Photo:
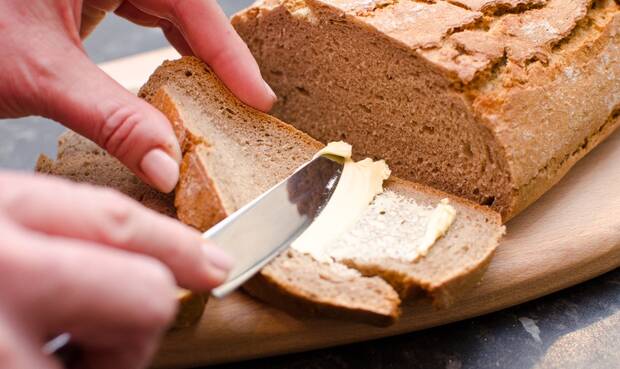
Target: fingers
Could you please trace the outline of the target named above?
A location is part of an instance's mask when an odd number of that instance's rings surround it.
[[[5,311],[0,311],[0,368],[7,369],[39,368],[42,369],[61,369],[60,365],[51,358],[44,356],[40,350],[39,340],[26,337],[28,333],[16,326],[16,320],[11,316],[7,316]]]
[[[215,72],[239,99],[260,110],[269,111],[276,100],[276,96],[268,85],[263,80],[256,62],[245,44],[232,27],[216,1],[188,0],[183,1],[161,0],[154,1],[140,0],[123,2],[115,12],[119,15],[141,25],[161,27],[170,43],[183,55],[196,55],[212,67]]]
[[[33,332],[36,338],[29,341],[42,341],[55,332],[67,332],[71,334],[71,340],[85,351],[84,361],[95,367],[103,367],[102,362],[109,363],[115,358],[119,361],[115,368],[142,368],[152,353],[157,342],[174,317],[176,310],[176,288],[173,278],[166,268],[154,259],[117,250],[98,247],[76,240],[49,237],[3,227],[3,253],[12,248],[11,263],[3,270],[2,290],[3,302],[7,301],[30,329],[21,330]],[[109,361],[102,358],[103,353],[109,354]]]
[[[212,0],[186,0],[182,1],[168,0],[133,0],[132,3],[138,8],[147,13],[165,18],[169,20],[176,25],[196,56],[205,61],[240,100],[262,111],[268,111],[276,101],[276,96],[262,78],[257,63],[245,44],[233,28],[216,1]]]
[[[186,41],[183,35],[176,26],[170,22],[166,20],[161,20],[160,27],[169,43],[182,55],[185,56],[195,56],[194,52]]]
[[[161,20],[161,18],[144,12],[134,6],[131,2],[127,1],[123,1],[114,11],[115,14],[141,26],[150,27],[158,27]]]
[[[191,290],[202,291],[209,290],[223,282],[233,262],[217,247],[207,245],[198,232],[179,222],[143,207],[136,202],[116,192],[44,177],[34,178],[14,175],[0,180],[0,187],[8,189],[0,193],[0,206],[12,219],[26,227],[47,234],[82,239],[154,257],[169,267],[180,285]]]
[[[115,82],[89,60],[86,55],[73,45],[66,45],[65,54],[48,56],[48,69],[53,77],[43,79],[37,93],[42,95],[44,109],[40,114],[62,122],[72,129],[94,141],[116,157],[141,178],[163,192],[171,192],[178,181],[181,156],[179,145],[170,124],[164,115],[152,106],[132,94]]]
[[[82,11],[80,25],[80,37],[83,39],[87,37],[105,17],[106,12],[93,6],[89,3],[85,2],[82,7]]]
[[[145,181],[163,192],[171,192],[178,181],[181,151],[171,125],[163,114],[119,85],[90,61],[82,49],[76,26],[64,16],[71,12],[64,1],[57,8],[48,9],[44,6],[21,6],[21,12],[15,11],[17,20],[11,19],[13,27],[18,27],[23,23],[34,25],[24,28],[23,39],[29,39],[30,43],[25,45],[14,40],[9,45],[9,55],[16,59],[7,66],[7,84],[10,98],[8,103],[0,102],[9,106],[0,107],[11,115],[36,114],[54,119],[94,141],[111,153]],[[49,17],[49,22],[32,22],[38,17]],[[94,11],[101,8],[92,5],[88,8]],[[45,38],[39,37],[45,31]]]
[[[115,347],[114,341],[120,335],[144,334],[162,331],[171,322],[176,310],[176,287],[171,274],[162,264],[151,258],[118,250],[98,247],[87,242],[58,237],[51,237],[14,229],[6,232],[7,238],[3,243],[19,249],[12,256],[12,264],[3,275],[3,285],[13,297],[11,303],[19,307],[34,327],[39,327],[45,333],[65,330],[75,337],[92,347]]]
[[[194,55],[193,52],[176,26],[169,21],[153,15],[144,12],[137,8],[130,1],[125,1],[115,10],[115,14],[141,26],[152,27],[160,27],[167,39],[181,55]]]

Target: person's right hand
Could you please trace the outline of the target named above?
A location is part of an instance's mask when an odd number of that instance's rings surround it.
[[[0,309],[0,369],[60,369],[60,363],[41,352],[42,345],[53,336],[62,332],[70,333],[73,341],[85,351],[79,367],[93,369],[135,369],[144,367],[155,350],[158,340],[175,315],[177,284],[196,291],[205,291],[223,282],[232,262],[221,250],[206,244],[198,232],[174,220],[151,211],[117,192],[74,183],[49,177],[0,172]]]

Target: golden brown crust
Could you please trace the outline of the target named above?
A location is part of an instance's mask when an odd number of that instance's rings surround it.
[[[325,142],[344,134],[359,149],[370,136],[376,141],[363,154],[386,158],[396,174],[404,178],[422,182],[494,207],[507,221],[537,199],[563,176],[574,163],[617,127],[614,117],[620,106],[620,34],[620,4],[611,0],[457,0],[430,2],[402,0],[275,0],[259,3],[234,17],[233,23],[254,53],[267,79],[282,99],[274,109],[275,114]],[[445,152],[451,148],[445,146],[435,152],[425,144],[424,134],[430,132],[451,135],[454,129],[443,131],[437,122],[448,116],[451,110],[462,117],[461,126],[470,139],[484,134],[490,155],[470,155],[472,165],[498,173],[482,181],[489,186],[471,185],[478,177],[473,175],[463,184],[459,170],[463,165],[455,159],[454,166],[446,168]],[[354,35],[342,45],[352,42],[364,49],[366,40],[380,45],[391,65],[379,66],[376,76],[367,68],[357,75],[355,67],[361,63],[347,47],[326,47],[314,38],[312,42],[298,46],[298,29],[328,32],[340,40],[347,31]],[[362,80],[358,91],[353,82],[347,84],[347,97],[333,104],[335,92],[319,86],[343,84],[335,78],[321,78],[329,72],[346,76],[349,81]],[[392,72],[410,59],[417,59],[416,64],[427,69],[425,74],[407,64],[419,83],[405,86],[397,81],[407,76],[406,71],[399,75]],[[321,70],[315,72],[310,61],[289,60],[288,56],[301,55],[307,60],[313,45],[320,45],[324,56]],[[375,87],[385,84],[386,75],[394,81],[385,90],[403,91],[400,96],[384,98],[386,93]],[[424,96],[407,96],[406,89],[425,89],[429,99],[415,106]],[[438,103],[439,108],[421,119],[416,111]],[[440,8],[444,10],[432,25],[421,14],[437,12]],[[404,108],[404,114],[389,115],[396,105]],[[272,52],[276,44],[282,51],[293,45],[294,52]],[[274,28],[287,30],[279,35],[267,32]],[[420,131],[406,130],[416,123],[423,127]],[[444,101],[443,92],[451,93],[455,99]],[[432,162],[436,167],[429,171],[426,162]],[[379,102],[366,90],[380,95]],[[437,75],[436,81],[427,79],[427,75]],[[326,124],[319,127],[319,116]],[[383,129],[387,120],[391,129]]]
[[[183,139],[184,142],[208,144],[203,138],[191,134],[191,130],[187,130],[174,106],[169,105],[165,98],[161,100],[162,96],[158,96],[160,91],[173,86],[177,86],[181,89],[186,87],[191,88],[196,86],[182,86],[180,79],[187,74],[202,74],[210,83],[208,87],[213,94],[221,97],[226,103],[236,105],[245,111],[256,120],[267,124],[276,126],[278,130],[283,130],[302,146],[309,146],[317,151],[324,146],[309,135],[282,121],[272,116],[240,102],[225,85],[223,85],[207,65],[195,57],[183,57],[176,60],[167,60],[153,73],[146,84],[141,87],[138,95],[151,103],[159,104],[164,103],[164,108],[168,114],[172,113],[173,125],[178,136],[179,132],[190,135]],[[166,94],[167,99],[171,98],[169,90]],[[191,91],[180,91],[189,95]],[[198,94],[199,91],[192,91]]]
[[[433,306],[440,308],[445,308],[452,305],[456,301],[462,297],[467,295],[469,291],[481,282],[486,271],[495,253],[495,247],[474,267],[454,276],[439,286],[434,286],[425,291],[432,299]]]
[[[354,320],[380,326],[387,326],[393,324],[401,313],[397,303],[390,314],[378,314],[368,310],[357,310],[331,304],[318,302],[305,296],[300,296],[296,290],[286,288],[287,286],[271,278],[267,275],[260,273],[244,284],[243,288],[252,296],[262,301],[266,301],[273,305],[294,315],[300,316],[319,317],[324,317],[337,319]]]
[[[185,223],[194,227],[200,230],[206,230],[225,218],[227,214],[220,198],[219,192],[213,180],[209,175],[201,158],[201,152],[205,149],[199,146],[185,153],[180,170],[180,179],[175,192],[175,204],[178,218]]]
[[[179,220],[202,231],[207,229],[224,219],[227,215],[214,182],[209,175],[201,157],[208,154],[208,144],[204,138],[195,136],[185,126],[174,102],[164,87],[160,87],[150,101],[151,104],[162,112],[171,123],[183,152],[183,157],[180,169],[179,182],[175,190],[175,198],[174,202]]]
[[[208,295],[200,293],[195,293],[185,290],[180,290],[178,296],[179,306],[175,320],[175,321],[171,329],[179,329],[189,327],[195,325],[201,318],[204,312],[206,304],[208,300]]]
[[[592,135],[584,139],[582,143],[572,152],[560,160],[554,160],[533,180],[515,191],[513,213],[506,219],[506,221],[519,213],[538,199],[549,189],[561,180],[564,175],[582,158],[603,141],[620,126],[620,118],[618,115],[619,111],[610,116],[608,120]]]

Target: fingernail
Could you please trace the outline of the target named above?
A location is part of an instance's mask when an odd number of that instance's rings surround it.
[[[215,267],[226,273],[231,270],[234,264],[234,261],[230,255],[220,248],[209,243],[205,243],[203,246],[203,251],[206,255],[210,263]]]
[[[267,82],[263,80],[263,82],[267,93],[271,98],[273,103],[277,101],[277,96]]]
[[[141,169],[155,187],[161,191],[167,193],[173,190],[179,178],[179,164],[164,151],[161,149],[153,149],[146,154],[143,158],[140,165]]]

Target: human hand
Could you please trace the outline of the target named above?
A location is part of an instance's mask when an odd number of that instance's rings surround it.
[[[219,249],[205,245],[199,233],[180,223],[142,207],[119,193],[42,176],[29,176],[0,172],[0,302],[0,368],[7,369],[35,368],[40,369],[58,369],[61,365],[41,352],[42,345],[53,336],[62,332],[70,333],[73,341],[84,351],[78,367],[93,369],[137,369],[145,366],[155,349],[159,338],[174,317],[176,306],[177,284],[196,291],[208,290],[222,282],[232,263]]]
[[[105,13],[111,11],[140,25],[162,28],[166,36],[181,54],[194,54],[206,62],[232,91],[243,101],[261,110],[268,111],[276,98],[262,78],[258,67],[247,47],[234,30],[215,0],[60,0],[56,1],[40,0],[18,1],[0,1],[0,49],[4,52],[0,62],[0,118],[39,115],[53,119],[94,141],[116,157],[141,178],[163,192],[170,192],[178,181],[181,152],[170,124],[162,113],[124,89],[93,64],[83,50],[81,40]]]

